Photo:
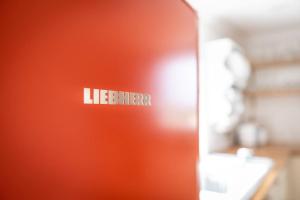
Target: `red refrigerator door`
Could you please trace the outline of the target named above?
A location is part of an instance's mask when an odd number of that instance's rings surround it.
[[[196,165],[198,154],[197,73],[197,21],[195,13],[183,0],[124,0],[94,1],[89,0],[69,1],[55,1],[51,0],[31,1],[3,0],[1,4],[1,66],[0,70],[1,92],[0,106],[1,146],[1,200],[95,200],[195,200],[198,196]],[[91,104],[84,104],[84,88],[141,93],[151,95],[151,105]]]

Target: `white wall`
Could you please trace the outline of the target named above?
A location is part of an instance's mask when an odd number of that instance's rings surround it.
[[[252,87],[259,89],[271,90],[273,91],[290,88],[298,89],[300,91],[300,63],[294,62],[297,64],[288,64],[285,66],[277,66],[276,63],[284,62],[288,61],[292,63],[297,60],[300,61],[300,29],[294,29],[292,30],[284,30],[276,32],[266,33],[254,35],[244,38],[243,46],[245,47],[248,55],[252,62],[259,63],[275,63],[273,67],[271,66],[258,68],[253,78],[254,81]],[[259,122],[266,126],[270,134],[270,142],[277,144],[300,145],[300,93],[296,93],[284,94],[276,96],[268,95],[257,96],[251,104],[250,108],[248,110],[253,117]]]
[[[202,19],[200,26],[202,31],[200,37],[202,46],[207,41],[227,37],[231,38],[239,43],[246,51],[247,56],[252,63],[268,63],[272,62],[276,63],[296,60],[300,61],[300,28],[295,28],[288,30],[281,30],[274,32],[265,32],[249,35],[241,35],[238,30],[228,24],[217,21]],[[253,117],[266,127],[269,131],[271,143],[282,144],[300,145],[300,95],[294,94],[292,95],[270,96],[258,96],[253,103],[248,101],[248,104],[246,116]],[[291,66],[274,67],[270,66],[266,68],[262,67],[261,70],[257,70],[253,77],[254,82],[253,87],[262,88],[266,86],[272,86],[276,89],[280,86],[295,87],[300,88],[300,64],[289,65]],[[221,150],[226,148],[233,143],[233,137],[224,135],[211,135],[214,133],[204,133],[209,135],[208,140],[209,140],[208,151]],[[201,72],[203,65],[200,65],[200,77],[203,71]],[[282,71],[279,69],[285,69]]]
[[[256,99],[255,106],[252,111],[254,113],[255,119],[259,122],[264,125],[269,132],[270,142],[274,144],[286,144],[295,146],[300,145],[300,96],[275,96],[271,97],[260,97]]]
[[[261,62],[263,63],[289,61],[300,59],[300,28],[296,28],[289,29],[287,30],[283,29],[278,31],[266,32],[248,35],[241,41],[243,46],[247,51],[247,55],[253,63],[257,63]]]

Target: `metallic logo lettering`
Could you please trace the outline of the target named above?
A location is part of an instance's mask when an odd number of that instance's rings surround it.
[[[147,106],[151,106],[151,95],[148,94],[131,92],[117,91],[110,90],[98,89],[84,88],[83,95],[84,93],[84,104],[103,104],[118,105],[116,104],[124,105],[128,105]]]

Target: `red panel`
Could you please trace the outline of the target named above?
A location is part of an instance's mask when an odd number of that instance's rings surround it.
[[[1,152],[4,152],[1,163],[1,200],[41,199],[46,200],[90,199],[113,200],[141,199],[158,200],[197,200],[196,165],[198,148],[197,135],[198,130],[197,115],[197,42],[196,17],[192,10],[181,0],[153,0],[65,1],[16,1],[1,1],[1,62],[0,75],[1,97],[0,102]],[[98,105],[83,105],[83,87],[147,93],[152,95],[152,106]]]

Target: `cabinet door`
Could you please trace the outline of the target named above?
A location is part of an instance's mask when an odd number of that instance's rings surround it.
[[[284,168],[280,173],[275,181],[274,185],[272,187],[267,196],[267,200],[288,200],[287,185],[287,168]]]
[[[289,190],[288,191],[289,195],[289,199],[293,200],[297,200],[300,199],[300,191],[299,187],[300,183],[300,175],[299,171],[300,167],[300,155],[296,153],[290,159],[288,176],[289,180],[288,185]]]

